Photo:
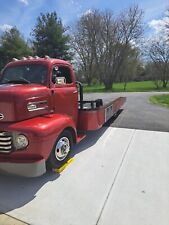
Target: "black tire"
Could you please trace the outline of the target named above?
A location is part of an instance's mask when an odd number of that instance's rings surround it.
[[[47,169],[51,170],[53,169],[57,169],[59,168],[66,163],[69,158],[70,152],[73,145],[73,138],[71,132],[68,130],[66,130],[62,132],[57,139],[52,150],[48,159],[46,163],[47,167]],[[70,148],[68,153],[65,153],[66,156],[62,158],[63,157],[58,157],[62,155],[62,153],[64,154],[61,149],[66,147],[63,147],[68,143],[66,142],[69,141]],[[57,144],[59,147],[60,143],[63,143],[65,142],[65,145],[63,144],[63,146],[59,148],[57,148]]]

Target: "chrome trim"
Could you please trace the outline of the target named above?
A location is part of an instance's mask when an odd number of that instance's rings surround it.
[[[11,146],[5,147],[7,146],[0,146],[0,149],[8,149],[6,150],[11,149]]]
[[[48,108],[46,107],[40,107],[42,108],[31,109],[33,110],[28,110],[29,112],[41,110]]]
[[[11,140],[10,142],[0,142],[0,145],[11,145],[12,144]]]
[[[6,151],[0,150],[0,153],[10,153],[11,151],[12,150]]]
[[[0,153],[10,153],[12,150],[13,143],[12,142],[12,133],[10,132],[4,131],[0,131]]]
[[[5,136],[6,132],[0,132],[0,136]]]
[[[43,101],[29,102],[28,104],[47,104],[48,103],[47,100],[43,100]]]
[[[8,141],[12,139],[11,137],[0,137],[0,141]]]
[[[45,101],[31,102],[30,101],[27,105],[27,108],[29,112],[41,110],[48,108],[47,102],[48,104],[47,100],[43,100]],[[46,104],[44,107],[39,107],[37,106],[37,108],[29,109],[28,107],[31,105],[36,105],[34,106],[38,105],[43,105]]]
[[[4,116],[1,112],[0,114],[0,120],[3,120],[4,118]]]
[[[21,163],[7,162],[0,162],[0,173],[5,174],[11,174],[19,176],[30,177],[36,177],[40,176],[46,172],[46,162],[43,158],[43,160],[37,161],[30,163],[31,162],[26,163],[20,162]],[[5,224],[4,222],[3,224]]]

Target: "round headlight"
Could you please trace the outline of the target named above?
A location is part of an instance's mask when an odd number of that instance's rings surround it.
[[[27,147],[28,145],[28,141],[27,137],[21,134],[22,135],[18,135],[16,138],[16,147],[17,149],[21,149]]]

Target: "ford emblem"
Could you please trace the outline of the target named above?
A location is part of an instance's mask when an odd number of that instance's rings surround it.
[[[1,112],[0,114],[0,120],[3,120],[4,118],[4,116]]]

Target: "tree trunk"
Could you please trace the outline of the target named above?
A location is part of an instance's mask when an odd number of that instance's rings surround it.
[[[104,85],[106,90],[111,90],[112,92],[112,88],[113,82],[111,81],[104,81]]]
[[[167,83],[169,83],[165,80],[161,81],[163,82],[163,86],[162,84],[163,88],[165,88],[167,87]]]
[[[127,83],[126,81],[124,84],[124,91],[126,91]]]
[[[88,78],[86,79],[88,86],[91,86],[92,79],[91,78]]]
[[[156,87],[156,89],[159,89],[159,81],[158,80],[154,80],[154,83]]]

